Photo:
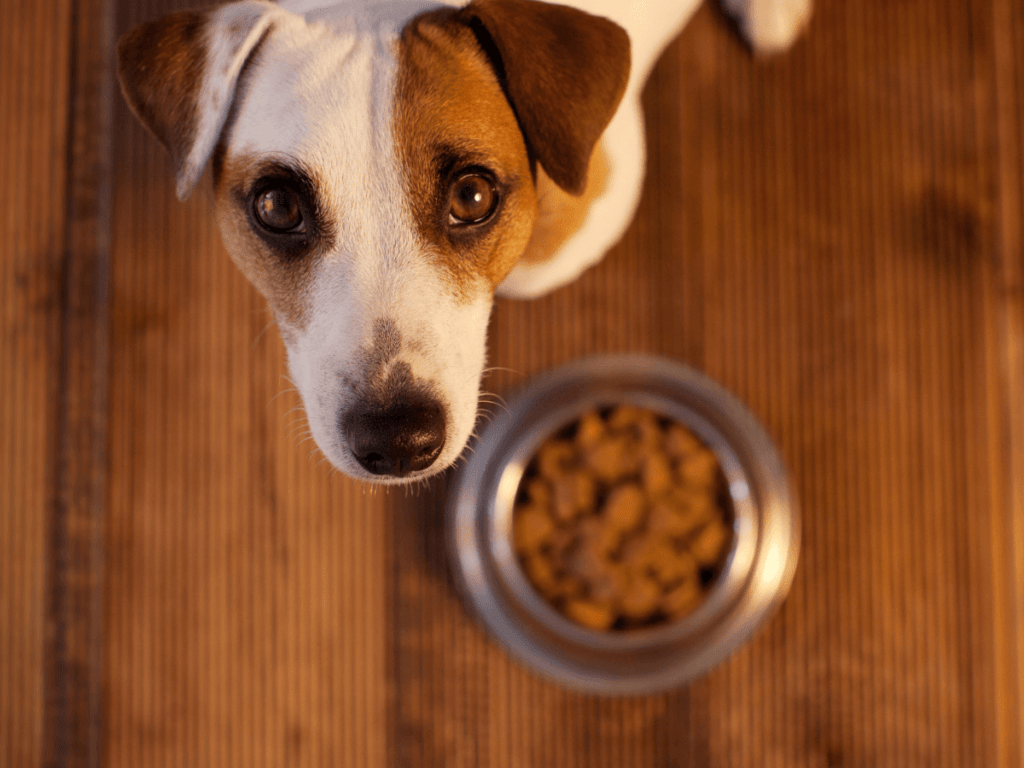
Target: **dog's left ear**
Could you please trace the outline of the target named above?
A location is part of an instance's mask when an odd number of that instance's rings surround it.
[[[176,167],[178,199],[186,199],[201,176],[219,138],[230,109],[238,76],[246,59],[277,16],[288,13],[269,2],[247,0],[205,10],[177,12],[135,28],[122,37],[118,46],[118,73],[122,91],[136,117],[158,138],[168,151]]]
[[[570,7],[529,0],[475,0],[457,13],[458,19],[471,28],[490,59],[514,109],[529,148],[553,181],[572,194],[581,195],[585,188],[591,151],[610,121],[624,93],[630,72],[630,43],[627,33],[615,23]]]

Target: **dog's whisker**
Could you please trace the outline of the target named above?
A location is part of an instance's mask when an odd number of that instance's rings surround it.
[[[302,436],[306,436],[311,434],[311,429],[308,423],[299,423],[290,428],[286,433],[286,439],[293,439]]]
[[[267,324],[260,332],[253,341],[251,347],[255,348],[266,332],[271,326],[273,326],[275,321],[272,318]]]
[[[505,367],[493,366],[491,367],[486,367],[481,371],[481,375],[485,375],[494,372],[506,372],[521,376],[525,375],[521,371]]]
[[[298,392],[297,388],[286,388],[281,390],[276,394],[268,401],[268,405],[272,404],[278,398],[282,395],[291,392]]]
[[[495,413],[482,409],[477,410],[475,424],[482,422],[486,425],[491,423],[496,415]]]
[[[506,401],[499,394],[488,392],[483,392],[478,396],[479,402],[489,405],[496,405],[510,415],[511,413]]]

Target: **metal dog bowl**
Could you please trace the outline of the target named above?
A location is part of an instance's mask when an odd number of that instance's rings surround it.
[[[550,679],[573,688],[605,694],[645,694],[681,685],[703,674],[742,644],[779,607],[792,582],[799,550],[799,519],[784,465],[763,428],[739,402],[713,381],[687,366],[661,358],[631,355],[589,358],[557,369],[531,384],[484,430],[468,460],[453,479],[448,501],[447,532],[457,584],[483,624],[511,654]],[[732,546],[706,598],[693,612],[673,622],[638,630],[600,632],[581,627],[563,616],[532,588],[521,568],[512,546],[512,509],[522,474],[541,443],[587,410],[623,403],[653,410],[684,424],[714,452],[726,479],[731,510]]]

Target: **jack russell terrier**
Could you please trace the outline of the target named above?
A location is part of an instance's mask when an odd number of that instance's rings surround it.
[[[176,167],[177,195],[184,200],[210,166],[219,228],[231,257],[268,302],[287,348],[289,368],[305,405],[314,439],[328,459],[349,476],[384,483],[407,482],[442,471],[458,458],[475,424],[487,326],[494,295],[531,298],[571,281],[618,240],[634,216],[645,166],[640,92],[658,55],[695,12],[701,0],[573,0],[575,7],[523,0],[294,0],[277,3],[247,0],[204,10],[178,12],[131,30],[119,43],[119,75],[123,93],[136,116],[165,145]],[[807,20],[811,0],[724,0],[756,50],[773,51],[788,46]]]

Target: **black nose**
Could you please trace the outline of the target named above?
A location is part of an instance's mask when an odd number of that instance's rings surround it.
[[[443,408],[434,401],[416,402],[401,401],[384,407],[369,408],[349,413],[343,421],[351,450],[358,463],[372,474],[399,477],[429,467],[441,453],[445,440],[445,420]]]

